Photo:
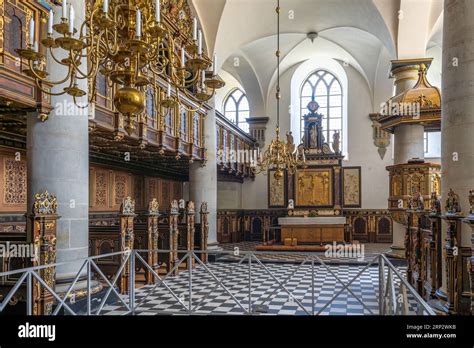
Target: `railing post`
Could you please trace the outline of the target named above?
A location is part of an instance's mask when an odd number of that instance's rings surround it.
[[[193,251],[194,249],[195,227],[195,206],[193,201],[189,201],[186,207],[185,218],[186,216],[186,228],[187,250],[189,251]],[[192,257],[191,261],[193,266],[194,266],[194,260]]]
[[[209,214],[207,206],[207,202],[202,202],[200,209],[201,234],[200,247],[202,251],[200,257],[201,255],[200,259],[205,263],[209,262],[208,261],[208,255],[207,251],[208,245],[208,239],[209,227],[208,216]]]
[[[136,251],[132,250],[131,251],[130,258],[130,263],[129,268],[130,266],[129,287],[129,293],[130,301],[129,299],[131,314],[135,316],[135,255]]]
[[[406,287],[403,283],[400,284],[399,293],[399,297],[401,294],[401,304],[397,298],[397,308],[399,305],[400,310],[398,314],[397,312],[396,314],[407,315],[409,310],[408,303],[408,298],[407,294]],[[418,306],[421,307],[421,306],[422,305]]]
[[[316,315],[315,314],[315,291],[314,267],[314,258],[312,258],[311,261],[311,273],[312,291],[312,316]]]
[[[383,256],[381,254],[379,257],[379,315],[385,315],[385,306],[384,285],[385,279],[384,272],[384,268],[385,268]]]
[[[193,253],[192,251],[188,251],[188,261],[187,259],[188,266],[189,282],[188,282],[189,302],[189,308],[188,313],[191,314],[192,312],[192,277],[193,265],[193,261],[192,257]]]
[[[136,215],[135,212],[135,200],[129,196],[123,200],[120,210],[120,231],[121,247],[121,251],[126,251],[133,250],[134,246],[134,219]],[[125,267],[121,277],[120,284],[120,289],[123,294],[127,294],[127,287],[130,283],[129,278],[132,271],[126,267]]]
[[[179,231],[178,226],[179,206],[177,200],[173,200],[170,205],[169,218],[169,250],[170,248],[169,257],[169,268],[168,272],[172,271],[172,276],[178,275],[178,270],[179,266],[175,268],[179,261],[178,254],[178,241]]]
[[[33,299],[33,283],[32,285],[33,280],[32,277],[33,279],[31,272],[33,271],[28,271],[27,282],[27,315],[31,316],[32,315]]]
[[[252,253],[249,253],[248,256],[249,260],[248,265],[248,284],[249,288],[248,295],[249,296],[248,309],[249,315],[252,315],[252,296],[251,292],[252,280],[251,278],[252,274],[251,270],[252,264]]]
[[[90,260],[87,260],[87,315],[90,316],[91,314],[91,267]]]
[[[158,272],[159,265],[158,264],[158,246],[159,234],[158,230],[159,208],[159,204],[156,198],[153,198],[150,202],[148,206],[147,222],[148,242],[148,253],[147,257],[148,263],[152,270]],[[145,272],[146,276],[146,284],[150,285],[154,283],[155,279],[151,270],[146,268]]]
[[[55,195],[51,194],[47,191],[35,194],[31,215],[30,213],[29,217],[35,249],[37,254],[33,262],[33,266],[41,266],[49,264],[54,264],[56,261],[56,249],[57,221],[59,217],[57,214],[57,199]],[[53,312],[54,298],[36,279],[32,279],[32,290],[33,292],[32,301],[34,301],[33,310],[33,315],[49,315]],[[51,289],[55,289],[56,279],[56,267],[40,269],[37,274]]]

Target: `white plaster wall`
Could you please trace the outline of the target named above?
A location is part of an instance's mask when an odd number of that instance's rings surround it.
[[[218,182],[217,187],[218,191],[217,200],[217,209],[242,209],[242,184],[237,182]]]
[[[365,82],[359,73],[350,67],[346,69],[349,83],[348,106],[349,113],[348,120],[349,138],[348,136],[349,150],[349,161],[344,161],[343,166],[362,166],[362,208],[369,209],[387,208],[387,203],[389,192],[389,175],[385,168],[393,163],[391,157],[391,148],[387,148],[387,151],[383,160],[379,156],[377,149],[373,143],[372,131],[372,123],[369,117],[369,113],[373,112],[370,94]]]

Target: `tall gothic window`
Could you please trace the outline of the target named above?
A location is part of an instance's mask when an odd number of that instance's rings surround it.
[[[301,128],[301,138],[304,134],[304,121],[303,116],[309,112],[307,108],[308,103],[314,99],[319,105],[318,113],[323,114],[322,127],[325,140],[332,148],[333,135],[335,131],[340,131],[340,139],[343,139],[343,94],[341,85],[338,79],[332,74],[325,70],[318,70],[313,73],[307,78],[303,84],[300,95],[301,101],[301,111],[300,116]],[[341,150],[344,150],[341,145]]]
[[[249,125],[246,120],[246,119],[250,117],[250,113],[248,100],[245,94],[239,89],[235,89],[226,99],[224,105],[224,113],[226,118],[243,130],[248,133],[249,131]]]

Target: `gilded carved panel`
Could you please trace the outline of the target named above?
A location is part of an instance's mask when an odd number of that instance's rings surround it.
[[[115,185],[114,189],[115,205],[121,205],[124,198],[125,199],[127,195],[127,177],[126,175],[116,174],[115,177]]]
[[[295,181],[296,200],[295,202],[297,206],[333,206],[333,174],[331,169],[309,169],[311,170],[299,171],[296,174]]]
[[[26,161],[18,161],[12,158],[4,158],[4,203],[13,205],[26,204],[27,190],[27,186]]]
[[[441,193],[441,178],[440,174],[432,174],[431,179],[431,184],[430,193],[434,192],[438,195],[442,194]]]
[[[392,179],[392,195],[395,196],[399,196],[403,195],[402,188],[402,176],[398,175],[394,175]]]
[[[414,174],[409,174],[407,177],[407,182],[406,189],[405,191],[407,195],[411,195],[414,193],[418,192],[424,195],[424,194],[428,194],[425,190],[424,181],[425,183],[425,177],[423,174],[417,173],[412,173]]]
[[[95,206],[98,207],[107,207],[108,205],[108,200],[107,202],[108,194],[108,176],[107,172],[97,172],[95,176]]]

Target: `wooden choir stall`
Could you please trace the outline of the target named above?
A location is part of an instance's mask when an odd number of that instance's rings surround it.
[[[181,209],[177,200],[172,200],[168,211],[160,213],[158,201],[154,198],[150,201],[146,212],[135,212],[135,201],[130,197],[126,197],[123,202],[120,212],[116,215],[112,214],[96,215],[91,218],[90,227],[90,255],[94,256],[134,249],[137,250],[155,273],[177,275],[179,270],[186,267],[186,263],[178,263],[188,250],[205,250],[207,246],[208,225],[207,220],[207,205],[204,201],[199,212],[201,222],[195,225],[195,210],[193,202],[182,203]],[[108,258],[97,259],[97,263],[106,276],[113,276],[118,270],[123,260],[119,255]],[[136,283],[152,284],[157,280],[152,271],[141,263],[136,261]],[[127,292],[129,270],[126,266],[120,277],[119,286],[122,292]],[[207,262],[207,253],[203,252],[199,256],[202,261]]]

